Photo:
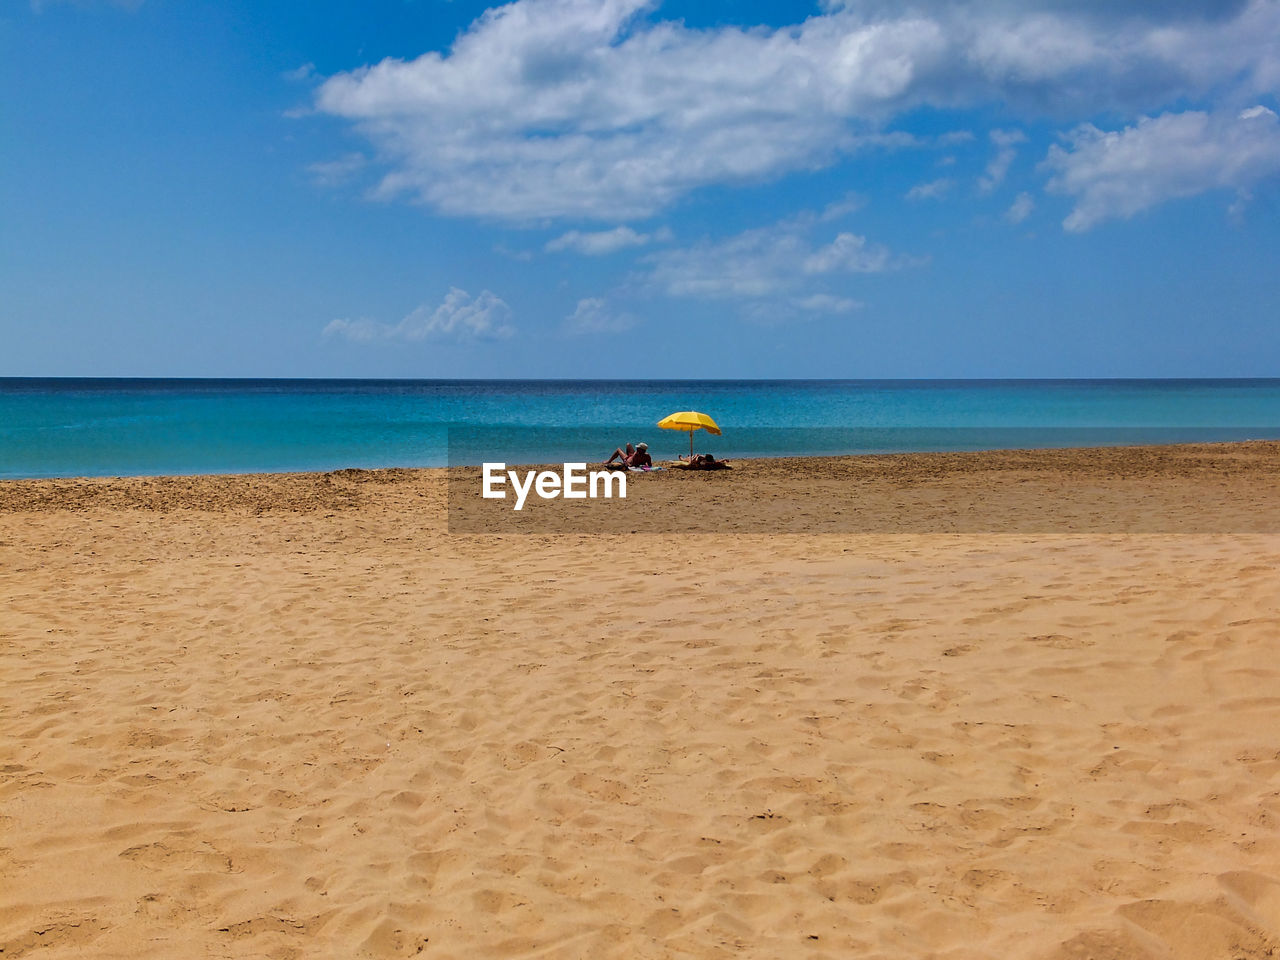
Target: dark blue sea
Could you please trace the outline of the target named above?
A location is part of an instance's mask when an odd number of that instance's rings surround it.
[[[726,457],[841,454],[867,452],[1020,448],[1280,438],[1280,380],[782,381],[493,381],[47,379],[0,379],[0,478],[284,472],[481,462],[538,463],[603,459],[620,443],[644,440],[658,461],[689,450],[689,435],[656,429],[656,422],[673,411],[693,409],[712,415],[723,430],[722,436],[695,435],[694,447]]]

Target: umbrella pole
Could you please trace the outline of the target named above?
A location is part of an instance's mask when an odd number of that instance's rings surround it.
[[[692,460],[693,454],[693,434],[694,432],[691,428],[689,432],[690,440],[690,460]]]

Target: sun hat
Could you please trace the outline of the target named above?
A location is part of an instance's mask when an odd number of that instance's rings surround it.
[[[647,450],[648,446],[646,442],[639,442],[635,444],[636,450]]]

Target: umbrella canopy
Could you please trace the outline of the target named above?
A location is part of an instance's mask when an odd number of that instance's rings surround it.
[[[659,421],[657,427],[664,429],[688,431],[690,436],[690,457],[693,453],[693,432],[699,429],[704,429],[715,435],[721,435],[721,430],[710,416],[696,411],[684,411],[671,414]]]

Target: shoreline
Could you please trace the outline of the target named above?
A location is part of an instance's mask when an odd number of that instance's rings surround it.
[[[1256,441],[1213,444],[760,458],[734,460],[731,471],[695,471],[674,468],[627,474],[626,498],[581,500],[530,498],[518,512],[508,500],[482,498],[481,467],[357,469],[302,473],[12,480],[0,482],[0,515],[144,511],[157,514],[324,514],[354,516],[369,510],[427,511],[448,534],[730,534],[1005,533],[1280,533],[1280,441]]]
[[[1253,449],[1273,448],[1280,453],[1280,439],[1251,438],[1242,440],[1184,442],[1161,444],[1127,444],[1033,447],[999,447],[970,450],[905,451],[829,454],[788,454],[725,458],[731,463],[767,463],[780,461],[815,462],[851,461],[866,462],[891,460],[898,462],[903,458],[933,458],[940,462],[945,458],[970,457],[974,458],[1051,457],[1055,454],[1105,454],[1112,451],[1128,451],[1146,455],[1180,451],[1186,453],[1223,451],[1228,448]],[[234,479],[308,477],[370,474],[409,473],[428,475],[458,470],[479,469],[481,463],[426,466],[335,467],[331,469],[193,473],[123,474],[101,474],[48,476],[0,477],[0,485],[12,484],[197,480],[221,478]],[[569,461],[515,462],[507,462],[508,467],[524,469],[555,467]],[[655,460],[655,466],[678,467],[681,461],[674,459]],[[587,468],[598,466],[599,462],[586,461]]]

